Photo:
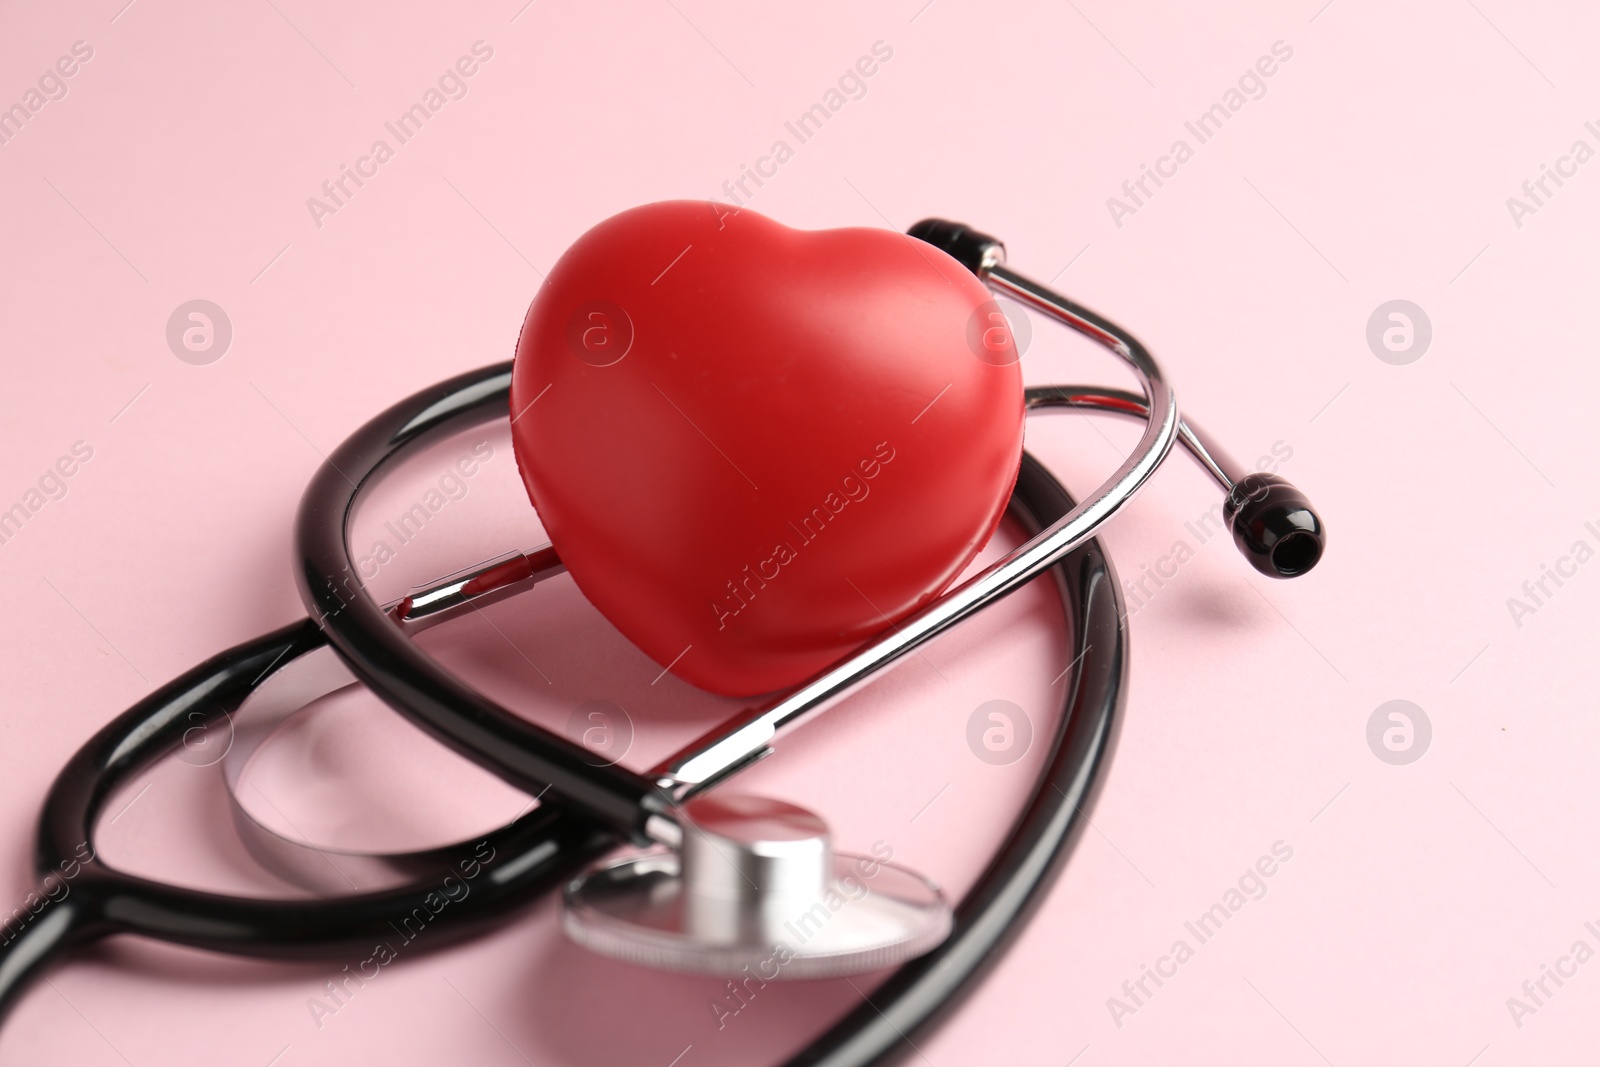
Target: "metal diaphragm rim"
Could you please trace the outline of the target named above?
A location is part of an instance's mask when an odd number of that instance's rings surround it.
[[[936,883],[908,869],[870,857],[840,853],[833,856],[833,877],[829,894],[794,910],[772,936],[743,935],[708,939],[690,930],[679,857],[669,849],[653,849],[597,864],[567,884],[562,928],[573,941],[601,955],[650,968],[722,976],[754,976],[766,981],[828,978],[863,973],[893,966],[932,950],[949,935],[953,911]]]

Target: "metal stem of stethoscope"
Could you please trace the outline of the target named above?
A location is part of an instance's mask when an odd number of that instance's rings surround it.
[[[516,595],[537,584],[565,573],[565,566],[549,543],[530,550],[503,555],[434,583],[419,588],[385,605],[385,611],[406,633],[417,633],[457,616],[468,607],[483,608]],[[1147,402],[1140,394],[1098,386],[1059,385],[1029,388],[1025,403],[1026,410],[1069,409],[1121,415],[1141,420],[1147,417]],[[1225,492],[1231,490],[1240,476],[1227,455],[1219,451],[1207,435],[1186,418],[1179,417],[1178,441]]]
[[[1162,461],[1175,440],[1181,440],[1226,491],[1234,484],[1213,446],[1178,417],[1175,399],[1153,360],[1135,338],[1038,285],[995,264],[984,278],[1002,292],[1026,297],[1026,302],[1111,349],[1133,368],[1145,389],[1144,397],[1107,390],[1071,392],[1030,402],[1033,407],[1056,406],[1137,413],[1160,412],[1161,418],[1149,418],[1139,446],[1107,482],[1055,524],[848,659],[768,707],[755,710],[718,727],[648,773],[675,808],[697,792],[765,754],[777,736],[846,693],[937,634],[1036,577],[1079,544],[1134,495]],[[528,553],[504,557],[389,605],[386,612],[409,631],[451,616],[468,604],[493,602],[563,571],[553,548],[545,546]],[[644,824],[645,835],[661,844],[680,847],[684,836],[677,818],[653,814]]]
[[[678,802],[762,754],[780,734],[954,624],[1033,579],[1094,533],[1096,528],[1129,501],[1159,466],[1179,434],[1176,398],[1155,362],[1135,338],[1044,287],[1006,270],[994,259],[979,274],[991,287],[1017,299],[1099,342],[1127,362],[1140,380],[1150,416],[1138,446],[1109,479],[1056,523],[892,629],[863,650],[772,704],[706,736],[686,755],[669,761],[651,773],[662,791]],[[644,828],[650,838],[671,846],[681,842],[681,830],[671,819],[653,815]],[[988,255],[998,256],[998,244]]]
[[[454,617],[469,607],[482,608],[519,594],[534,585],[565,573],[565,566],[549,543],[537,548],[498,557],[416,590],[387,604],[384,609],[405,632],[415,634]],[[1029,388],[1025,402],[1026,410],[1069,409],[1121,415],[1141,420],[1147,417],[1147,404],[1140,394],[1099,386],[1058,385]],[[1178,441],[1225,492],[1231,491],[1241,475],[1226,454],[1221,452],[1206,434],[1186,418],[1179,417]]]
[[[414,634],[455,617],[469,607],[483,608],[516,595],[537,584],[565,573],[566,567],[549,543],[530,550],[503,555],[421,588],[386,604],[385,611],[407,634]],[[1141,420],[1148,414],[1145,400],[1140,394],[1099,386],[1058,385],[1029,388],[1025,402],[1027,411],[1059,409],[1115,414]],[[1201,430],[1185,418],[1179,418],[1178,441],[1225,492],[1232,489],[1238,477],[1225,453],[1220,453]]]

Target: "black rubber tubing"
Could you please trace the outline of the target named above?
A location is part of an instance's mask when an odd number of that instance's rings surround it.
[[[316,900],[262,900],[189,890],[125,874],[97,859],[76,864],[70,880],[60,876],[93,838],[93,824],[116,787],[179,746],[187,732],[232,712],[272,671],[318,647],[357,616],[341,609],[370,597],[347,585],[320,628],[302,621],[221,653],[152,693],[92,737],[60,772],[45,803],[35,850],[36,875],[67,886],[65,896],[49,900],[0,946],[0,1016],[9,1009],[29,980],[74,946],[123,931],[221,952],[272,958],[318,958],[368,950],[377,941],[393,941],[399,924],[439,897],[435,879],[380,892]],[[952,937],[931,953],[903,966],[860,1008],[835,1024],[789,1063],[843,1067],[887,1062],[912,1050],[908,1040],[935,1025],[977,982],[1037,907],[1078,836],[1114,746],[1126,670],[1126,637],[1117,582],[1097,541],[1091,540],[1051,570],[1070,618],[1076,669],[1069,672],[1061,715],[1043,774],[1000,848],[957,909]],[[473,843],[459,845],[463,862],[492,851],[467,897],[436,912],[423,952],[483,931],[543,894],[616,843],[616,836],[552,802]],[[480,405],[504,407],[507,367],[501,366],[462,376],[396,406],[357,433],[388,432],[383,457],[417,438],[447,432]],[[1030,456],[1024,455],[1012,508],[1033,529],[1052,523],[1073,506],[1063,487]],[[351,570],[339,516],[342,565],[326,576],[331,589]],[[314,583],[317,573],[308,554],[305,573]],[[396,428],[386,418],[397,412],[407,415]],[[345,497],[353,483],[339,474]],[[408,668],[391,662],[383,674]]]
[[[1093,538],[1052,569],[1074,635],[1073,662],[1049,759],[1023,810],[982,875],[957,908],[952,936],[938,949],[901,967],[873,998],[822,1036],[789,1064],[846,1067],[884,1062],[911,1048],[906,1038],[930,1025],[978,979],[1040,903],[1076,840],[1113,751],[1127,671],[1127,637],[1119,585],[1098,540]],[[444,436],[478,420],[477,407],[487,392],[508,395],[510,363],[463,375],[388,410],[350,437],[327,461],[309,487],[300,512],[301,588],[310,610],[324,612],[323,627],[358,675],[392,706],[453,744],[457,751],[532,793],[543,787],[539,778],[523,783],[522,752],[461,743],[472,729],[442,729],[421,714],[456,714],[449,704],[411,702],[420,694],[466,690],[474,728],[489,712],[504,743],[542,745],[559,739],[471,691],[436,664],[400,631],[361,587],[345,535],[345,524],[366,479],[402,444]],[[1069,493],[1030,454],[1024,453],[1012,504],[1031,533],[1056,521],[1074,506]]]

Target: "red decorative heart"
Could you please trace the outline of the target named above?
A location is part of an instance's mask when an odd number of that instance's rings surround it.
[[[513,442],[522,477],[560,556],[579,587],[607,618],[657,662],[698,687],[728,695],[751,695],[799,683],[922,606],[954,580],[996,528],[1019,468],[1023,418],[1021,378],[1013,341],[982,283],[947,255],[907,236],[878,229],[792,230],[752,212],[699,201],[674,201],[627,210],[590,229],[561,257],[529,309],[518,344],[511,391]]]

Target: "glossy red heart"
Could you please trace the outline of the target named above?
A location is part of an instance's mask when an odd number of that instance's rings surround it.
[[[1018,471],[1024,402],[1015,347],[983,284],[946,254],[905,235],[878,229],[793,230],[754,213],[700,201],[674,201],[624,211],[589,230],[562,256],[529,309],[518,344],[511,393],[513,440],[521,474],[553,543],[580,589],[617,628],[660,664],[701,689],[748,696],[799,683],[931,600],[959,574],[996,528]]]

